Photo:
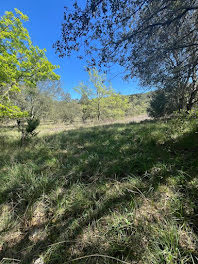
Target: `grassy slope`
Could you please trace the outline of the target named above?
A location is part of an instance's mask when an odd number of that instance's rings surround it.
[[[121,124],[88,128],[84,128],[36,138],[24,149],[19,149],[17,140],[13,137],[1,137],[0,153],[0,258],[15,258],[25,264],[32,263],[41,256],[45,264],[82,263],[121,263],[106,257],[90,257],[71,262],[71,259],[92,254],[98,254],[107,255],[129,263],[198,263],[198,204],[198,127],[195,120],[182,123],[174,121],[163,122],[146,121],[141,123]],[[15,263],[4,259],[4,263]]]

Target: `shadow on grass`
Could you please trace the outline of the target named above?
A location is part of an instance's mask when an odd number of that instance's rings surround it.
[[[116,211],[121,207],[127,208],[129,204],[138,199],[139,194],[130,193],[126,187],[122,192],[116,191],[113,196],[108,196],[106,186],[113,186],[113,181],[124,183],[130,178],[138,179],[141,183],[139,189],[146,199],[152,197],[160,185],[166,184],[168,179],[174,179],[181,196],[181,203],[185,206],[186,201],[190,204],[192,211],[184,212],[181,219],[190,224],[197,234],[198,222],[198,194],[195,185],[187,183],[197,179],[198,167],[198,138],[196,128],[190,132],[182,135],[173,140],[169,136],[168,126],[157,125],[155,121],[151,120],[137,124],[118,124],[89,128],[83,128],[35,139],[29,147],[16,152],[15,156],[4,164],[2,175],[3,188],[1,189],[0,202],[14,205],[14,217],[21,219],[21,228],[23,235],[12,246],[5,242],[0,253],[0,257],[15,258],[20,259],[22,263],[31,263],[41,255],[45,255],[46,261],[51,264],[68,262],[73,258],[83,255],[97,253],[101,245],[92,243],[87,246],[78,245],[78,250],[75,250],[75,245],[79,243],[78,239],[86,229],[104,217]],[[137,253],[141,245],[142,238],[133,234],[132,229],[127,236],[132,237],[128,242],[122,240],[114,241],[109,248],[104,249],[105,254],[131,261],[140,261],[142,252]],[[43,195],[47,196],[50,211],[47,217],[47,224],[41,224],[23,227],[23,217],[28,207],[33,206]],[[35,241],[30,241],[30,234],[35,230],[41,230],[46,229],[47,235]],[[12,175],[8,177],[9,168],[5,169],[5,165],[10,162],[13,167]],[[51,197],[56,189],[62,189],[61,194],[57,195],[57,200]],[[71,190],[80,184],[81,188],[73,194]],[[57,208],[64,211],[57,218],[56,213]],[[87,263],[95,263],[97,259],[87,260]],[[1,154],[0,159],[3,159]],[[110,261],[108,263],[115,263]]]

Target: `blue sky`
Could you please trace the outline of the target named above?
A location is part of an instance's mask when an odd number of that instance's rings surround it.
[[[25,26],[28,30],[34,45],[37,45],[41,48],[46,48],[47,52],[46,54],[49,61],[56,65],[60,65],[60,69],[57,70],[57,73],[61,76],[61,80],[63,88],[65,92],[69,92],[73,98],[77,98],[79,96],[73,91],[73,87],[77,86],[80,81],[88,81],[88,74],[84,71],[85,62],[81,61],[74,57],[70,58],[59,58],[52,46],[55,41],[58,40],[61,33],[61,23],[63,22],[63,18],[64,6],[68,6],[72,4],[73,0],[4,0],[0,0],[0,16],[2,16],[6,10],[12,11],[17,8],[25,14],[29,16],[29,21],[25,23]],[[137,80],[133,80],[128,82],[122,80],[121,70],[117,65],[108,76],[107,76],[110,80],[114,89],[122,94],[129,94],[142,92],[145,90],[139,86]]]

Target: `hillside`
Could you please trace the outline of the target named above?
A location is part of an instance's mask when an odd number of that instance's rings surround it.
[[[35,137],[26,147],[20,148],[18,139],[12,131],[1,134],[0,151],[0,260],[4,263],[43,263],[47,264],[80,263],[126,263],[151,263],[155,264],[164,263],[172,264],[181,263],[198,263],[197,235],[198,231],[197,203],[198,195],[197,189],[198,185],[198,125],[197,120],[170,120],[166,122],[158,121],[145,121],[140,123],[118,124],[79,129]]]

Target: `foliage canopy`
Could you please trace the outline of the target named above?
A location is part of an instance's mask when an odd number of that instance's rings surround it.
[[[185,109],[189,111],[198,100],[197,96],[198,92],[197,80],[198,60],[198,29],[197,25],[198,5],[198,0],[115,0],[100,0],[96,1],[92,0],[87,0],[83,6],[79,1],[74,1],[73,10],[65,8],[64,19],[62,26],[62,37],[54,45],[58,54],[62,57],[70,55],[74,51],[78,51],[81,55],[86,56],[89,67],[98,66],[109,66],[116,63],[122,66],[125,70],[125,78],[129,78],[138,77],[143,85],[165,89],[173,98],[179,98],[172,101],[178,110]]]
[[[14,105],[11,100],[11,96],[15,93],[20,92],[20,84],[24,84],[30,88],[34,89],[39,81],[43,81],[47,79],[56,80],[60,78],[54,71],[57,67],[49,62],[45,54],[46,50],[33,45],[27,30],[23,25],[23,22],[27,21],[29,18],[17,9],[15,9],[15,13],[6,11],[5,15],[0,18],[0,117],[10,117],[10,118],[23,116],[25,114],[20,109],[20,108]]]
[[[80,102],[82,106],[82,117],[83,121],[90,117],[94,118],[96,117],[98,121],[105,118],[115,118],[123,117],[129,107],[129,100],[128,98],[116,93],[110,85],[109,86],[105,84],[106,80],[106,74],[99,74],[99,71],[95,68],[93,68],[88,71],[90,84],[88,85],[82,83],[74,89],[82,96]]]
[[[70,55],[72,51],[79,51],[85,46],[85,56],[90,58],[89,63],[94,67],[96,64],[118,63],[128,69],[131,74],[133,71],[133,60],[131,57],[134,46],[142,37],[146,37],[148,41],[152,36],[156,36],[163,31],[164,35],[169,31],[163,49],[167,48],[182,49],[192,45],[190,38],[196,31],[196,25],[194,22],[190,31],[186,32],[179,38],[173,42],[169,39],[170,33],[169,29],[176,24],[180,23],[185,19],[189,20],[189,17],[196,17],[198,6],[197,0],[179,0],[175,1],[171,0],[115,0],[86,0],[84,6],[78,1],[74,1],[73,10],[65,7],[64,18],[64,22],[62,25],[62,37],[56,42],[54,46],[57,52],[61,56],[65,56]],[[196,47],[198,43],[193,43]],[[162,47],[158,48],[162,51]]]

